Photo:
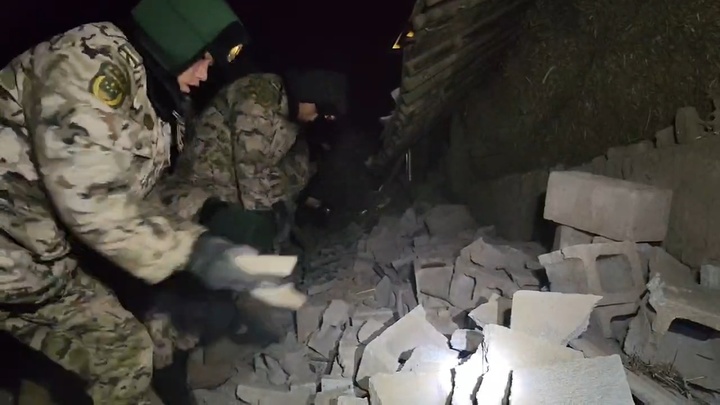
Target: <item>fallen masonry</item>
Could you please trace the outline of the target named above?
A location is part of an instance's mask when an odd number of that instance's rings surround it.
[[[548,199],[573,197],[577,203],[548,201],[559,223],[554,252],[546,252],[539,244],[510,242],[495,235],[492,227],[479,228],[463,205],[409,208],[402,217],[383,217],[367,235],[355,227],[350,238],[334,238],[312,258],[318,278],[307,283],[308,302],[294,314],[295,328],[282,342],[263,349],[239,366],[239,373],[220,389],[195,391],[200,404],[361,404],[372,405],[575,404],[673,404],[713,402],[720,375],[717,330],[720,320],[715,264],[709,260],[702,271],[705,281],[699,284],[692,271],[660,248],[636,242],[647,240],[660,242],[667,218],[664,213],[647,214],[649,208],[669,209],[668,193],[639,185],[611,182],[593,177],[553,176],[558,193],[548,193]],[[610,194],[635,204],[618,221],[653,225],[649,232],[616,223],[607,211],[615,209],[609,200],[591,207],[582,206],[581,190],[602,193],[605,186]],[[674,355],[682,357],[672,378],[659,378],[653,365]],[[703,331],[688,335],[674,326],[679,318],[693,323],[687,328]],[[611,223],[599,225],[585,218],[588,209]]]

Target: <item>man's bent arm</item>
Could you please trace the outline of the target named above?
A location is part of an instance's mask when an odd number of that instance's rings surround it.
[[[111,100],[101,100],[91,92],[91,82],[109,66],[127,74],[132,81],[132,71],[120,60],[98,53],[91,58],[72,47],[41,72],[43,83],[33,83],[38,87],[35,101],[36,107],[31,115],[31,132],[36,148],[36,156],[43,182],[62,221],[79,239],[137,277],[151,283],[160,282],[184,267],[188,260],[197,237],[205,230],[201,226],[172,215],[157,201],[144,200],[138,189],[139,167],[153,157],[142,152],[151,149],[159,133],[160,124],[153,111],[146,111],[146,116],[154,118],[154,128],[133,121],[129,115],[129,107],[114,107]],[[130,104],[135,95],[121,94]]]

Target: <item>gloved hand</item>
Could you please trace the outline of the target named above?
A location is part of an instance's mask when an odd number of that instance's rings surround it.
[[[257,288],[263,283],[268,283],[276,284],[282,281],[274,277],[245,273],[235,262],[235,258],[239,256],[258,256],[258,250],[246,245],[235,245],[222,238],[216,237],[206,232],[196,242],[187,269],[191,273],[200,278],[208,288],[219,290],[226,289],[240,292],[251,291]]]
[[[187,271],[199,277],[208,288],[220,290],[224,289],[239,292],[248,292],[253,297],[271,306],[296,310],[304,304],[307,297],[298,291],[287,278],[290,277],[297,262],[297,256],[259,256],[257,250],[248,246],[240,245],[234,245],[224,239],[213,236],[207,232],[196,241],[195,247],[187,266]]]

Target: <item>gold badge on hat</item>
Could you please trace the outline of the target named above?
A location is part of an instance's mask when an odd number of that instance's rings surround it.
[[[238,44],[230,49],[228,53],[227,58],[228,63],[232,63],[237,57],[241,52],[243,48],[243,44]]]

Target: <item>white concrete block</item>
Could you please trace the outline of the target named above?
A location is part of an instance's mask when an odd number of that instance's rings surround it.
[[[633,405],[634,403],[623,365],[619,355],[612,355],[555,364],[541,367],[518,369],[513,372],[513,376],[510,400],[510,405],[546,405],[569,404],[598,405]]]
[[[368,378],[378,373],[391,373],[398,371],[400,355],[410,350],[423,345],[441,348],[447,348],[447,339],[432,326],[426,319],[426,313],[422,306],[418,306],[386,330],[379,336],[371,341],[366,347],[358,369],[356,380],[361,387],[368,388]]]
[[[457,366],[458,362],[458,353],[448,348],[440,348],[434,346],[422,346],[415,348],[407,361],[403,365],[401,372],[434,372],[448,370]]]
[[[512,369],[539,366],[578,359],[584,357],[581,352],[546,341],[530,335],[497,325],[487,325],[484,330],[484,342],[483,346],[486,359],[490,369]]]
[[[296,320],[296,329],[299,342],[306,342],[312,333],[316,331],[320,326],[322,316],[328,305],[323,304],[321,305],[307,303],[297,311],[295,316]]]
[[[555,171],[550,173],[545,204],[544,218],[588,232],[607,237],[614,240],[640,242],[660,241],[664,240],[667,230],[672,198],[672,190],[586,173],[570,171]]]
[[[369,383],[370,405],[399,405],[403,404],[422,405],[437,405],[446,403],[452,390],[452,376],[450,370],[442,372],[432,373],[411,373],[377,374],[372,376]]]
[[[475,352],[482,343],[483,339],[483,336],[481,332],[476,330],[463,329],[459,329],[452,333],[450,341],[451,348],[458,351],[464,351]]]
[[[487,365],[485,361],[485,355],[481,350],[472,355],[463,363],[455,368],[454,387],[452,398],[452,405],[473,405],[473,400],[477,389],[480,383],[480,377],[487,372]],[[487,402],[478,402],[483,404]]]
[[[569,294],[549,292],[525,291],[518,291],[513,295],[511,318],[511,329],[563,346],[579,336],[587,329],[594,306],[602,299],[601,295]]]
[[[340,396],[337,400],[337,405],[368,405],[368,400],[364,398],[361,398],[349,396]]]
[[[502,297],[496,293],[492,293],[487,302],[479,306],[470,312],[468,315],[478,326],[482,328],[488,324],[494,324],[503,325],[506,312],[510,310],[512,303],[510,299]]]
[[[477,404],[488,405],[502,405],[507,395],[509,380],[511,371],[507,369],[494,369],[489,371],[484,375],[477,392],[476,397]],[[464,403],[456,405],[471,405],[468,403]]]

